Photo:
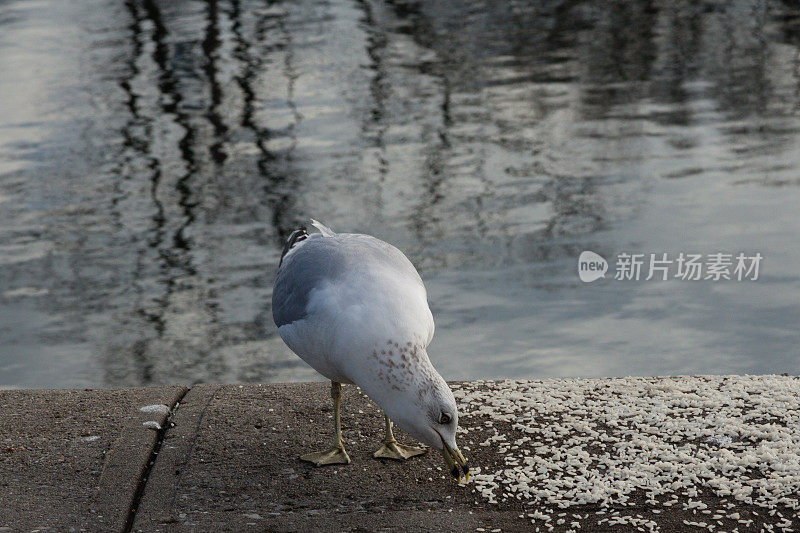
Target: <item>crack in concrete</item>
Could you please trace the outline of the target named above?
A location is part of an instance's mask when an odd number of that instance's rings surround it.
[[[179,473],[177,473],[177,479],[175,482],[175,489],[173,492],[169,507],[171,511],[178,494],[178,489],[183,479],[183,475],[186,470],[186,466],[189,462],[194,453],[201,432],[201,428],[208,408],[216,397],[217,392],[223,387],[221,385],[214,388],[201,411],[196,424],[191,444],[184,456],[179,465]]]
[[[124,533],[131,533],[136,515],[137,510],[140,504],[146,488],[147,482],[166,436],[167,431],[173,426],[172,420],[176,411],[178,410],[180,403],[192,387],[189,387],[184,390],[170,407],[170,412],[164,422],[163,426],[158,431],[157,439],[154,445],[149,458],[141,475],[138,481],[137,488],[127,515],[125,525],[122,531]]]

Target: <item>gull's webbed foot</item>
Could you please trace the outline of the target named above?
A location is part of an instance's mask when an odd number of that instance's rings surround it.
[[[399,460],[403,461],[415,456],[425,454],[428,449],[412,446],[408,446],[400,444],[396,441],[392,441],[388,442],[385,442],[383,446],[373,454],[373,458]]]
[[[313,463],[316,466],[343,464],[350,464],[350,459],[344,447],[334,447],[325,451],[311,453],[300,456],[301,460]]]

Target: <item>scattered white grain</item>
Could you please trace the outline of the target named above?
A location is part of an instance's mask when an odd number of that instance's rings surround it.
[[[139,411],[144,413],[168,415],[170,411],[170,409],[167,405],[159,404],[155,404],[151,405],[148,405],[140,408]]]
[[[477,444],[504,454],[498,466],[475,474],[473,489],[491,504],[509,500],[526,502],[540,510],[532,521],[550,519],[551,510],[586,504],[633,505],[629,500],[636,492],[645,491],[649,506],[668,508],[680,502],[682,507],[714,519],[727,514],[737,505],[727,500],[775,510],[779,506],[800,510],[800,454],[796,453],[800,442],[800,380],[790,376],[696,376],[667,378],[577,379],[462,383],[453,390],[464,412],[461,416],[465,430],[470,431],[470,418],[479,419],[471,433],[482,432]],[[657,524],[645,518],[625,516],[613,511],[611,521],[657,531]],[[700,492],[713,492],[723,499],[708,506]],[[691,525],[713,530],[717,526],[698,521]],[[777,528],[787,528],[792,522],[780,523]]]

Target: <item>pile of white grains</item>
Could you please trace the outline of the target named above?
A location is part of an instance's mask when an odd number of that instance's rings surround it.
[[[526,381],[482,381],[459,384],[453,390],[459,405],[463,448],[491,447],[496,463],[486,464],[474,475],[474,489],[490,503],[519,502],[530,506],[526,516],[541,531],[579,524],[587,508],[602,516],[597,525],[626,524],[642,531],[658,531],[658,513],[679,509],[691,518],[683,522],[687,530],[737,530],[731,525],[751,530],[755,518],[739,516],[738,507],[745,505],[760,511],[749,514],[771,516],[769,531],[792,531],[797,524],[800,501],[800,379],[787,376],[698,376],[667,378],[573,379]],[[626,506],[649,509],[648,517],[626,512]]]

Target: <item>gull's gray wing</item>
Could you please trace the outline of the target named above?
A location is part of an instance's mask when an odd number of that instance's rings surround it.
[[[409,260],[396,248],[371,236],[356,234],[335,234],[328,236],[315,232],[294,245],[285,253],[278,271],[273,290],[272,301],[273,318],[278,328],[306,317],[311,292],[322,284],[340,280],[350,273],[357,270],[395,270],[395,275],[408,277],[424,288],[416,270]]]

